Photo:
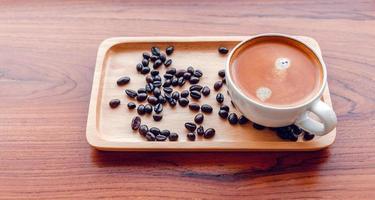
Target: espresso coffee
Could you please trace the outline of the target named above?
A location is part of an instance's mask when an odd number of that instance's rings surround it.
[[[321,64],[313,52],[308,48],[302,44],[292,39],[278,36],[268,36],[258,38],[245,44],[235,51],[230,62],[230,74],[236,86],[247,96],[258,103],[278,107],[288,107],[300,105],[314,97],[319,91],[323,82],[323,73]]]

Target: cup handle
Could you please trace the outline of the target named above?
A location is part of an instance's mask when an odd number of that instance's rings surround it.
[[[310,108],[306,111],[297,119],[295,124],[301,128],[302,129],[310,133],[320,136],[327,134],[334,129],[337,123],[337,120],[336,115],[332,108],[322,101],[318,100],[313,103]],[[309,111],[315,114],[319,117],[321,122],[318,121],[308,116]]]

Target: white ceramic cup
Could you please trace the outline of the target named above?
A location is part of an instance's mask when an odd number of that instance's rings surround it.
[[[327,84],[327,72],[325,64],[321,56],[317,52],[302,41],[291,36],[280,34],[271,33],[267,34],[263,34],[252,37],[238,44],[231,52],[226,63],[226,81],[231,98],[237,109],[239,109],[247,118],[256,123],[270,127],[280,127],[294,124],[298,126],[302,129],[310,133],[321,136],[326,134],[333,130],[337,123],[336,115],[332,108],[322,101],[320,99]],[[233,81],[230,68],[231,60],[235,52],[242,48],[246,44],[263,37],[281,37],[285,39],[293,40],[301,45],[305,46],[314,54],[321,64],[323,75],[322,85],[318,93],[313,97],[298,106],[290,106],[276,107],[259,103],[245,95],[236,85]],[[319,121],[312,118],[308,115],[309,111],[319,117]]]

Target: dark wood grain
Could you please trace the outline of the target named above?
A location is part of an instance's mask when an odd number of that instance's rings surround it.
[[[356,1],[213,1],[63,1],[12,1],[0,1],[0,199],[93,199],[97,198],[130,199],[136,198],[149,199],[157,198],[206,199],[293,199],[307,198],[312,199],[373,199],[375,195],[375,63],[375,2],[362,0]],[[174,36],[217,35],[248,35],[265,32],[278,32],[297,35],[306,35],[317,39],[321,46],[328,69],[333,104],[338,116],[337,138],[335,144],[327,149],[315,152],[254,153],[128,153],[98,152],[88,145],[85,138],[85,130],[88,106],[97,48],[102,39],[115,36]]]

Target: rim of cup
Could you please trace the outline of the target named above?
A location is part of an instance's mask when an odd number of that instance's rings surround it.
[[[305,106],[313,102],[321,96],[326,86],[327,79],[327,75],[326,66],[320,53],[319,53],[303,41],[297,38],[285,34],[275,33],[267,33],[263,34],[259,34],[251,37],[241,42],[234,47],[231,51],[227,59],[226,64],[225,73],[227,74],[226,78],[232,88],[229,89],[234,89],[237,93],[241,95],[241,97],[252,103],[264,108],[282,110],[297,109]],[[230,71],[230,64],[234,53],[241,49],[241,47],[249,42],[256,40],[265,37],[280,37],[286,39],[292,40],[302,45],[312,52],[313,54],[319,62],[322,69],[323,76],[322,79],[322,84],[318,92],[312,97],[308,100],[298,105],[294,106],[282,106],[278,107],[264,104],[262,104],[250,98],[241,91],[232,80]]]

